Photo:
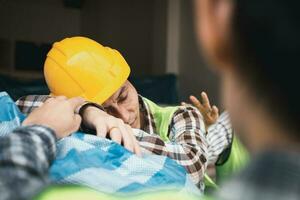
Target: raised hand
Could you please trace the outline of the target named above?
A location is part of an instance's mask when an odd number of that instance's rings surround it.
[[[215,124],[219,116],[219,111],[217,107],[215,105],[211,107],[209,99],[206,93],[202,91],[201,95],[202,103],[196,97],[192,95],[190,96],[190,100],[193,106],[195,106],[200,112],[203,116],[204,124],[205,122],[206,130],[210,125]],[[184,105],[185,103],[183,102],[182,104]]]

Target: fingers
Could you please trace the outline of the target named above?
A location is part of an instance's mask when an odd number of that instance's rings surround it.
[[[215,106],[212,107],[211,117],[215,119],[219,117],[219,111],[217,107]]]
[[[95,127],[97,135],[98,136],[105,138],[107,136],[107,132],[109,131],[106,126],[103,122],[99,122],[101,123],[97,123]]]
[[[210,110],[211,108],[211,107],[207,94],[204,92],[201,93],[202,101],[204,103],[202,103],[205,108]]]
[[[45,103],[50,103],[56,101],[68,100],[67,99],[67,97],[63,96],[58,96],[54,97],[51,97],[46,100]]]
[[[77,107],[81,106],[85,101],[82,97],[73,97],[75,98],[71,98],[67,101],[69,102],[71,106],[74,110],[75,111]]]
[[[190,100],[195,107],[199,110],[203,117],[203,118],[206,128],[210,126],[211,124],[216,123],[217,120],[219,116],[219,111],[217,107],[215,106],[213,106],[211,107],[209,99],[206,93],[205,92],[201,92],[201,102],[194,96],[190,96]]]
[[[123,146],[128,150],[132,152],[137,154],[137,155],[141,156],[141,150],[136,139],[133,134],[131,127],[123,122],[122,120],[118,119],[114,119],[113,123],[110,123],[109,126],[112,127],[112,128],[109,134],[111,139],[119,144],[122,144],[123,142]]]
[[[210,113],[212,109],[210,104],[209,99],[206,93],[204,92],[201,93],[202,103],[194,96],[190,96],[190,99],[194,106],[197,107],[202,114]]]
[[[52,97],[46,100],[45,102],[46,104],[51,103],[53,103],[59,101],[66,101],[66,100],[70,103],[71,107],[74,111],[75,112],[78,107],[84,103],[84,99],[81,97],[76,97],[68,99],[67,97],[63,96],[59,96],[55,97]]]
[[[142,156],[141,149],[139,144],[137,140],[136,139],[136,138],[133,133],[132,128],[128,125],[126,125],[126,130],[127,128],[128,132],[130,135],[133,142],[133,150],[134,148],[133,152],[137,154],[138,156]]]
[[[82,120],[81,116],[77,114],[75,114],[72,121],[72,126],[71,124],[70,129],[66,130],[63,135],[63,137],[69,136],[71,134],[77,131],[78,131],[79,128]],[[59,135],[58,138],[61,138]]]
[[[132,152],[136,153],[137,155],[141,156],[141,150],[139,145],[134,135],[130,126],[126,124],[120,119],[116,118],[112,116],[106,116],[106,117],[102,119],[102,120],[95,124],[95,127],[97,132],[97,136],[104,137],[110,136],[110,139],[115,142],[119,144],[121,144],[127,149]]]
[[[137,155],[141,157],[142,155],[140,146],[134,135],[130,136],[132,137],[133,145],[133,152]]]
[[[119,144],[123,144],[126,149],[132,152],[135,152],[135,146],[133,142],[133,139],[127,131],[127,129],[121,126],[117,127],[113,127],[109,134],[111,139],[112,140]]]
[[[52,128],[55,132],[57,138],[61,138],[65,137],[78,130],[80,126],[82,118],[79,115],[74,113],[75,108],[73,108],[83,101],[79,98],[75,98],[70,101],[64,96],[54,97],[49,99],[39,108],[32,112],[23,125],[32,124],[38,124],[46,126]]]
[[[206,110],[205,109],[204,107],[198,99],[194,96],[190,96],[190,100],[195,107],[202,113]]]
[[[112,140],[116,142],[116,143],[121,144],[122,138],[122,134],[120,130],[118,129],[120,128],[114,127],[110,130],[109,134],[111,139]]]
[[[132,138],[128,133],[124,132],[123,132],[122,136],[123,136],[122,140],[125,148],[132,152],[134,152],[134,144]]]
[[[58,97],[54,97],[53,99],[58,100],[67,100],[67,97],[63,96],[56,96]]]
[[[132,152],[134,152],[134,145],[132,139],[133,138],[129,135],[131,134],[128,129],[127,129],[125,124],[123,123],[124,124],[120,124],[120,129],[122,134],[122,138],[123,144],[125,148]]]
[[[80,115],[76,114],[74,115],[73,126],[73,130],[70,132],[72,133],[78,130],[80,126],[82,119]]]
[[[138,156],[142,157],[142,153],[141,148],[138,142],[134,136],[133,135],[134,139],[134,142],[135,140],[134,145],[134,151]]]

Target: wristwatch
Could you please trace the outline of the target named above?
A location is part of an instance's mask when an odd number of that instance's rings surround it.
[[[78,114],[80,115],[83,120],[83,115],[85,110],[89,107],[91,107],[89,106],[95,107],[103,111],[105,111],[103,107],[100,105],[95,103],[89,102],[86,103],[80,107]],[[84,123],[83,122],[82,120],[80,127],[80,129],[78,129],[84,133],[88,134],[97,135],[96,130],[86,127]]]

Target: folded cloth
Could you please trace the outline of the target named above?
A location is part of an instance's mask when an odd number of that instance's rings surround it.
[[[130,192],[151,191],[165,189],[187,190],[194,193],[199,193],[199,191],[188,177],[185,169],[174,161],[164,156],[150,155],[145,155],[140,157],[130,152],[118,144],[109,140],[95,136],[81,133],[75,133],[68,137],[64,138],[57,143],[58,150],[56,159],[53,164],[50,171],[50,176],[53,181],[57,183],[68,183],[84,185],[100,191],[112,193],[119,192]]]

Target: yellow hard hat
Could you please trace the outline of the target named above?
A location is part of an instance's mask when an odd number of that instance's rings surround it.
[[[130,73],[130,67],[122,56],[118,51],[102,45],[86,37],[74,37],[70,38],[67,38],[59,42],[54,43],[52,48],[47,55],[47,56],[44,66],[44,73],[46,81],[52,95],[57,96],[63,95],[69,98],[73,97],[80,96],[89,101],[101,104],[117,91],[127,79]]]

